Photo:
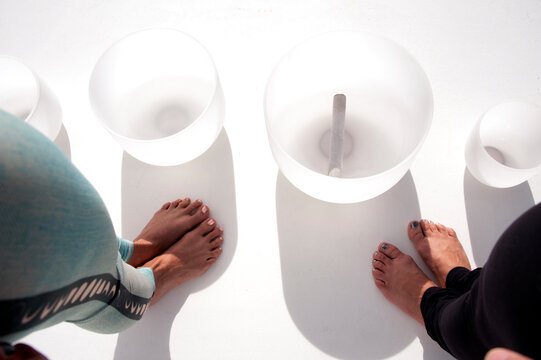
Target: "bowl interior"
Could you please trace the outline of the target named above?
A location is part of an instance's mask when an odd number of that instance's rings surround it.
[[[517,169],[529,169],[541,166],[541,107],[526,102],[516,101],[508,101],[492,108],[482,117],[480,127],[479,135],[483,146],[488,153],[496,160],[507,167]]]
[[[131,34],[110,47],[97,62],[90,81],[90,96],[94,107],[107,129],[119,136],[135,140],[154,140],[169,137],[185,129],[198,120],[212,101],[217,88],[217,76],[214,64],[208,52],[197,40],[182,32],[168,29],[152,29]]]
[[[321,174],[328,175],[329,147],[332,132],[333,98],[335,94],[344,94],[346,98],[346,110],[343,149],[342,178],[361,178],[376,175],[391,169],[407,159],[421,144],[428,131],[432,114],[432,94],[428,79],[419,65],[405,50],[390,40],[363,33],[351,32],[332,32],[310,39],[295,48],[283,58],[270,77],[265,98],[266,118],[269,134],[288,157],[306,168]]]

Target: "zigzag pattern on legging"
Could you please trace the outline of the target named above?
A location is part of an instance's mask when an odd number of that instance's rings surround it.
[[[150,299],[140,297],[131,293],[114,277],[110,274],[101,274],[82,279],[62,288],[49,292],[21,299],[5,300],[0,300],[0,336],[28,329],[46,321],[58,313],[84,303],[95,300],[100,301],[112,306],[123,315],[130,319],[139,320],[147,309]]]

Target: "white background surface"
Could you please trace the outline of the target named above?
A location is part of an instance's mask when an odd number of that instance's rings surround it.
[[[387,302],[372,283],[370,256],[380,241],[393,242],[420,261],[406,236],[405,227],[410,219],[426,217],[455,228],[472,262],[482,266],[497,237],[518,214],[541,200],[541,176],[511,189],[494,189],[483,186],[466,173],[463,152],[467,136],[477,118],[491,106],[506,99],[518,97],[541,104],[541,2],[537,0],[511,0],[449,1],[431,0],[389,1],[345,0],[321,1],[279,0],[90,1],[0,0],[0,53],[20,57],[47,82],[62,104],[64,129],[57,143],[71,152],[71,160],[86,175],[104,199],[118,233],[132,239],[162,202],[180,197],[202,198],[225,231],[224,256],[207,274],[175,290],[151,309],[140,323],[121,335],[91,334],[69,324],[61,324],[23,339],[54,359],[421,359],[449,359],[424,333],[424,329]],[[422,64],[433,86],[435,112],[431,131],[410,171],[396,187],[372,201],[350,205],[331,205],[308,197],[289,184],[279,173],[268,146],[262,107],[265,82],[275,63],[287,50],[310,35],[337,29],[365,30],[391,38],[406,47]],[[190,163],[166,169],[144,165],[126,155],[94,118],[88,99],[88,82],[94,62],[110,44],[130,32],[151,27],[172,27],[192,34],[208,48],[216,63],[226,98],[225,130],[209,152]]]

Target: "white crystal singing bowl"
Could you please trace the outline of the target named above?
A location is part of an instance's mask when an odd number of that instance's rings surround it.
[[[181,164],[198,157],[212,145],[222,129],[224,113],[224,98],[214,63],[208,51],[196,40],[188,34],[172,29],[148,29],[131,34],[113,44],[98,60],[91,75],[89,93],[92,106],[102,124],[125,151],[141,161],[155,165],[168,166]]]
[[[471,174],[478,180],[487,185],[498,188],[505,188],[514,186],[526,181],[541,171],[541,106],[519,100],[510,100],[492,107],[479,119],[469,135],[465,151],[466,164]]]
[[[430,84],[421,66],[404,48],[385,38],[362,32],[330,32],[311,38],[295,47],[281,60],[273,71],[267,83],[264,105],[269,142],[274,157],[281,171],[290,182],[310,196],[333,203],[352,203],[366,200],[382,194],[393,186],[405,175],[428,133],[433,113],[433,99]],[[345,131],[343,135],[343,163],[340,177],[329,176],[329,147],[334,94],[344,94],[346,98]]]
[[[59,102],[56,97],[50,89],[38,75],[21,61],[15,57],[0,55],[0,109],[4,110],[31,125],[38,130],[52,141],[56,138],[61,128],[62,122],[62,114]]]

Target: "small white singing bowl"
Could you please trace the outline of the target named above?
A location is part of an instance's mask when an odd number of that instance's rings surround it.
[[[9,56],[0,55],[0,109],[13,115],[31,125],[38,130],[52,141],[56,138],[61,128],[62,122],[62,115],[60,106],[56,97],[44,82],[39,78],[37,74],[22,62],[16,58]]]
[[[281,171],[291,183],[310,196],[329,202],[340,203],[353,203],[376,197],[394,186],[406,173],[429,131],[433,110],[433,99],[430,84],[422,68],[406,50],[390,40],[366,33],[341,31],[326,33],[312,38],[295,47],[277,64],[268,81],[265,97],[265,116],[271,150]]]
[[[526,181],[541,171],[541,106],[518,100],[510,100],[497,105],[488,110],[478,121],[472,130],[467,141],[465,152],[465,157],[467,168],[476,179],[487,185],[498,188],[505,188],[514,186]]]
[[[112,45],[99,59],[91,75],[89,93],[92,106],[97,116],[116,141],[130,154],[141,161],[154,165],[166,166],[177,165],[192,160],[203,153],[212,145],[222,129],[224,113],[224,100],[214,63],[209,53],[199,42],[189,35],[180,31],[169,29],[150,29],[131,34]]]

